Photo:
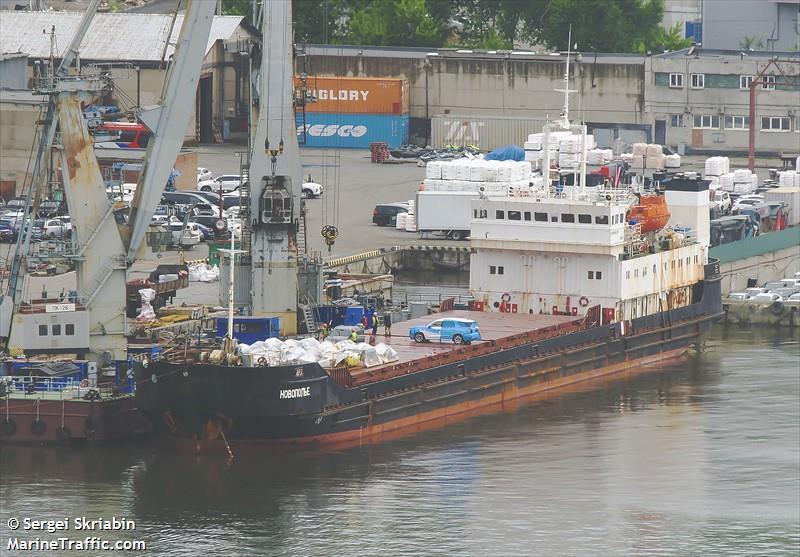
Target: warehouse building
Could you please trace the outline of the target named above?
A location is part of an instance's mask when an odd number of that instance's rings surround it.
[[[472,143],[486,149],[513,142],[522,143],[527,134],[536,132],[547,118],[557,118],[563,106],[563,94],[554,90],[563,87],[565,55],[517,51],[476,51],[468,50],[308,45],[297,59],[298,73],[305,71],[310,75],[407,79],[410,87],[410,136],[415,141],[432,141],[435,146],[451,143]],[[649,124],[644,121],[644,55],[573,54],[570,87],[576,91],[571,100],[571,118],[588,122],[601,144],[608,146],[619,138],[629,143],[648,139]]]
[[[645,110],[648,122],[653,124],[655,142],[688,151],[736,153],[747,153],[750,125],[756,125],[755,148],[758,153],[800,152],[800,54],[793,53],[723,51],[692,48],[650,57],[646,59]],[[765,84],[757,87],[756,104],[756,122],[750,122],[750,83],[774,58],[778,61],[768,68]]]
[[[168,62],[173,53],[183,21],[183,15],[178,15],[173,22],[172,14],[97,13],[80,47],[81,63],[110,67],[115,82],[112,97],[102,101],[107,104],[116,104],[125,110],[156,103],[160,96]],[[187,133],[187,139],[206,142],[221,141],[226,138],[245,133],[249,106],[249,73],[248,42],[256,35],[240,16],[215,16],[208,41],[195,104],[196,108]],[[54,12],[0,11],[0,52],[25,52],[29,54],[28,79],[33,77],[35,67],[46,62],[51,57],[51,45],[55,45],[55,56],[59,57],[67,47],[84,14],[76,12]]]

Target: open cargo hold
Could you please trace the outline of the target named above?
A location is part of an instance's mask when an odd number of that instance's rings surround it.
[[[410,101],[408,81],[404,79],[321,76],[310,76],[307,80],[308,93],[317,101],[306,103],[306,112],[325,113],[370,114],[392,114],[399,115],[408,114]],[[300,86],[300,79],[295,77],[295,88]]]
[[[432,146],[436,148],[442,148],[448,145],[474,145],[485,151],[489,151],[503,146],[512,145],[524,146],[529,134],[541,132],[546,119],[514,117],[473,116],[460,115],[435,115],[431,121]]]
[[[406,143],[408,135],[409,117],[405,115],[322,113],[306,113],[306,129],[305,146],[310,147],[335,148],[369,148],[370,142],[386,142],[391,149]],[[303,130],[298,127],[298,136]]]

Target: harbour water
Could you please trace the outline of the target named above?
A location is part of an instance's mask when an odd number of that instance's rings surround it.
[[[136,530],[93,532],[106,539],[145,540],[147,549],[134,554],[153,556],[214,555],[228,556],[521,555],[673,555],[677,556],[796,555],[800,552],[800,339],[795,332],[715,328],[702,354],[635,378],[596,385],[592,389],[529,402],[501,415],[482,416],[399,440],[333,452],[249,454],[228,458],[179,454],[152,443],[127,444],[109,448],[63,449],[1,446],[0,455],[0,555],[16,555],[7,549],[8,537],[54,539],[64,535],[83,539],[87,533],[10,532],[8,518],[64,519],[125,517],[134,521]],[[19,552],[19,554],[78,555],[77,551]]]

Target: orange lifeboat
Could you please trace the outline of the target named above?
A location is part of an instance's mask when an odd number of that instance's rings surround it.
[[[650,195],[646,196],[641,196],[638,203],[630,208],[627,215],[627,221],[635,221],[641,225],[643,232],[651,232],[659,230],[665,227],[669,221],[670,215],[666,201],[663,195]]]

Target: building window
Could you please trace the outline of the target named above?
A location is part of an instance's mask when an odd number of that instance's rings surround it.
[[[694,115],[693,120],[693,127],[696,129],[719,129],[719,116],[713,115]]]
[[[626,279],[630,279],[630,270],[629,270],[627,271],[626,272]]]
[[[52,335],[55,336],[60,336],[61,334],[61,325],[59,324],[53,324],[52,327]]]
[[[479,212],[479,218],[486,219],[488,218],[488,211],[485,209],[480,209]]]
[[[588,279],[594,279],[594,271],[588,271]]]
[[[682,127],[683,127],[684,123],[683,122],[683,114],[674,114],[672,115],[671,116],[671,127],[677,128]]]
[[[704,89],[704,74],[693,73],[691,76],[691,89]]]
[[[602,272],[597,270],[595,275],[597,280],[601,280],[602,278]]]
[[[561,221],[565,223],[573,223],[575,222],[575,218],[574,214],[561,213]]]
[[[698,257],[696,254],[694,257],[694,263],[697,264],[698,262]]]
[[[489,267],[490,276],[496,274],[496,266],[493,265]]]
[[[776,77],[773,75],[764,75],[762,79],[762,89],[767,90],[775,90],[775,85]]]
[[[579,214],[578,217],[578,222],[582,224],[591,224],[592,220],[592,219],[591,215],[587,214]]]
[[[790,117],[775,116],[761,117],[761,131],[790,131]]]
[[[607,214],[602,216],[596,216],[595,219],[595,224],[601,224],[608,225],[608,218]]]
[[[524,214],[524,220],[527,221],[531,221],[531,212],[527,211],[525,211]]]
[[[38,332],[39,336],[47,336],[48,333],[48,329],[47,325],[39,325],[38,328]]]
[[[534,220],[536,221],[543,222],[547,222],[548,218],[547,217],[547,213],[535,212],[534,213]]]
[[[508,220],[513,220],[520,221],[521,219],[521,212],[519,211],[508,211]]]
[[[496,214],[495,218],[498,219],[504,219],[504,211],[502,210],[496,210]]]
[[[750,122],[748,116],[725,116],[725,129],[736,129],[745,130],[749,129]]]
[[[739,76],[740,86],[739,84],[740,89],[745,90],[749,90],[751,84],[753,80],[753,76],[751,75],[741,75]]]
[[[552,215],[550,220],[553,222],[557,223],[558,221],[558,216],[556,215]]]
[[[638,278],[639,274],[638,272],[638,268],[634,270],[634,278]]]
[[[497,270],[497,274],[499,275],[503,275],[504,273],[504,266],[498,266]]]
[[[670,73],[669,82],[669,87],[674,88],[683,88],[683,74],[677,73]]]

